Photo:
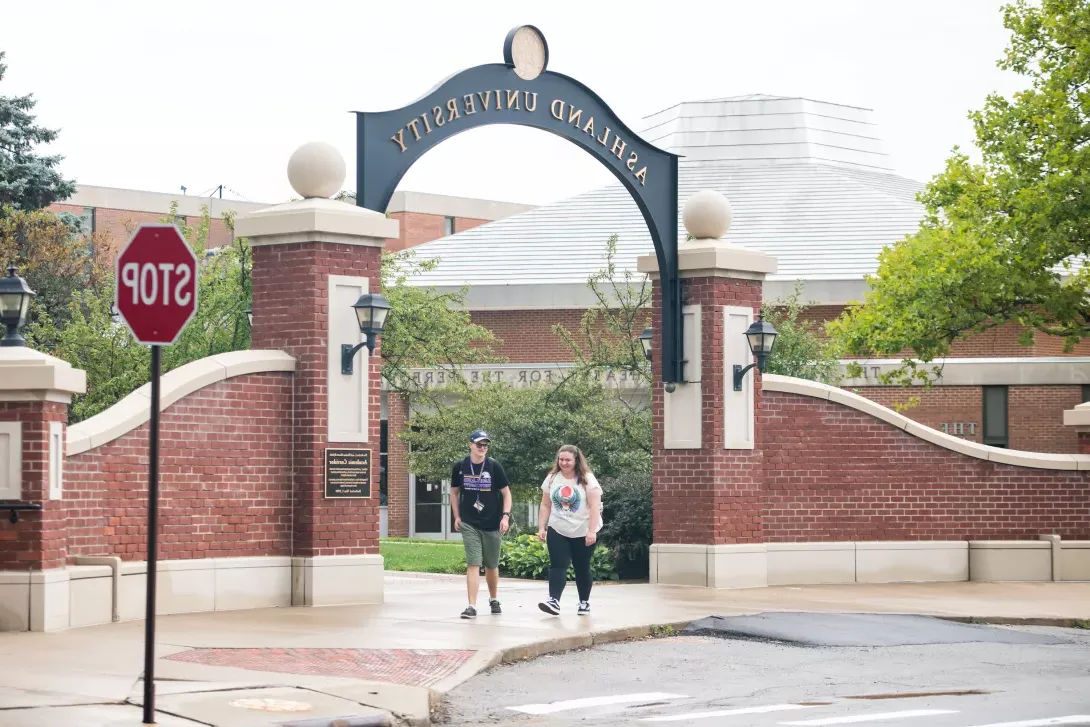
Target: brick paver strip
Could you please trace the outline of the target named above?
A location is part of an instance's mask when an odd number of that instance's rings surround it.
[[[296,648],[199,648],[165,657],[171,660],[214,666],[237,668],[259,671],[322,676],[336,676],[417,686],[429,686],[452,674],[474,654],[472,650],[351,649]]]

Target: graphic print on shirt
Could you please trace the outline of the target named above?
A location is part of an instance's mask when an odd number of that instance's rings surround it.
[[[479,474],[463,473],[463,488],[468,491],[483,492],[490,492],[492,488],[491,474],[487,471],[483,471]],[[471,472],[473,468],[471,464],[470,468]]]
[[[552,496],[553,506],[566,513],[573,513],[578,512],[581,506],[582,496],[578,488],[567,485],[563,485],[553,489]]]

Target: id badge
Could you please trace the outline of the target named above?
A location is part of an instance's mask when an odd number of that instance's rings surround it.
[[[478,513],[482,512],[485,507],[483,503],[479,499],[473,504],[474,509],[478,511]]]

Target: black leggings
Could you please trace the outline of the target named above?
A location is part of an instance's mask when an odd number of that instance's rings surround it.
[[[567,581],[567,573],[569,562],[573,567],[580,601],[588,601],[592,584],[591,567],[590,567],[592,555],[597,543],[587,546],[584,537],[571,538],[561,535],[550,527],[547,531],[546,542],[550,557],[549,580],[550,597],[560,600]]]

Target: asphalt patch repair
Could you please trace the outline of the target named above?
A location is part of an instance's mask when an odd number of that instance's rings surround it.
[[[974,643],[1019,644],[1062,644],[1070,642],[1058,636],[973,624],[959,623],[928,616],[892,614],[874,614],[769,612],[754,615],[725,617],[713,616],[692,622],[683,629],[683,634],[788,644],[806,647],[872,647]]]

